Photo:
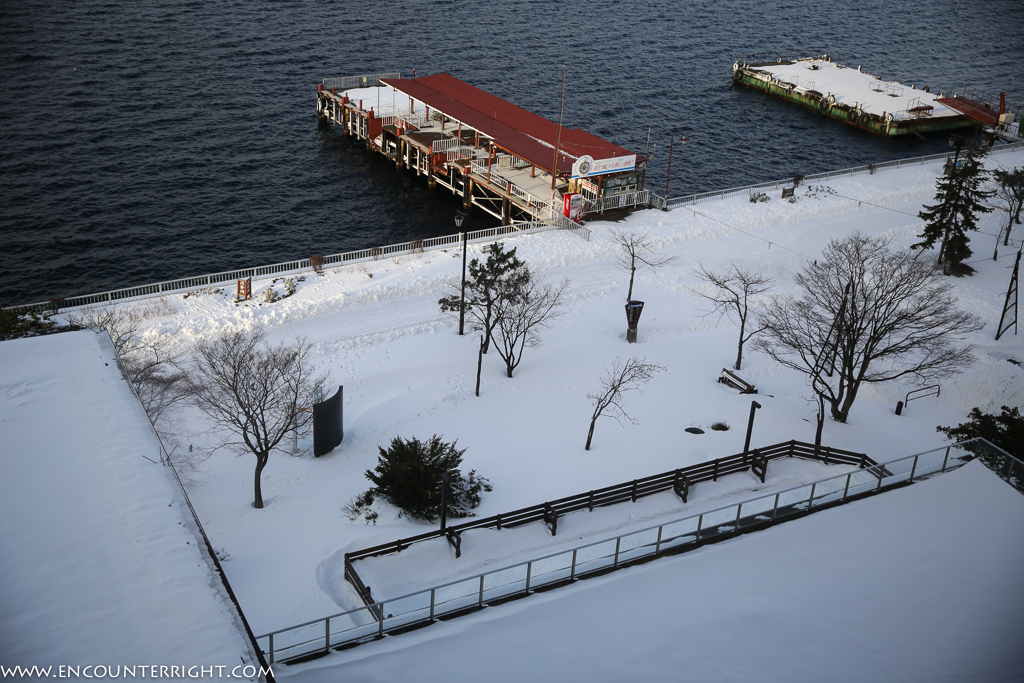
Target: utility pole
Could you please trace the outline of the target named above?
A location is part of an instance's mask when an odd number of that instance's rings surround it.
[[[689,141],[689,137],[672,135],[670,137],[670,148],[668,160],[668,169],[666,181],[666,190],[665,194],[666,204],[666,211],[667,209],[667,202],[669,198],[669,187],[671,168],[673,145],[676,137],[679,137],[682,145]]]

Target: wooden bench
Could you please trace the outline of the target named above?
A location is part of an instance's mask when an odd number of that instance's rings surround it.
[[[723,367],[720,376],[717,381],[739,390],[741,394],[757,394],[758,392],[754,385],[750,384],[743,380],[731,371]]]

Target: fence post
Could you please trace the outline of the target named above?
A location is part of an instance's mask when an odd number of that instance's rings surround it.
[[[481,609],[483,605],[484,581],[485,575],[481,573],[480,580],[478,605]]]
[[[939,470],[943,472],[945,471],[949,456],[951,448],[951,446],[947,446],[941,470]]]
[[[776,494],[775,499],[771,520],[774,521],[776,517],[777,509],[778,511],[779,498],[780,494]]]
[[[703,514],[700,514],[698,521],[698,525],[695,534],[695,540],[699,542],[702,526],[703,518]]]
[[[530,584],[532,569],[532,561],[527,563],[527,573],[526,578],[525,593],[529,595],[530,589]]]
[[[330,650],[330,617],[325,619],[325,650]]]
[[[621,536],[616,538],[616,546],[613,564],[613,567],[617,567],[620,550]]]
[[[663,525],[659,526],[657,539],[656,546],[655,555],[658,555],[660,552],[660,547],[662,539],[663,531]]]
[[[269,663],[272,664],[276,663],[275,659],[274,640],[274,634],[269,634],[269,641],[268,645],[270,658]]]
[[[816,481],[812,486],[808,503],[808,510],[813,507],[813,503],[814,495],[816,488]]]
[[[912,468],[909,479],[909,481],[913,482],[916,469],[918,463],[919,455],[915,456]]]
[[[577,549],[573,549],[572,558],[571,572],[570,576],[570,580],[575,580],[576,567],[577,555]]]
[[[378,624],[379,624],[378,633],[378,638],[383,638],[384,634],[384,623],[385,617],[384,606],[384,602],[380,602],[378,605],[380,610]]]
[[[843,500],[845,502],[847,498],[850,484],[852,476],[852,472],[848,473],[846,484],[844,489]]]
[[[432,622],[434,620],[435,612],[435,593],[436,589],[432,588],[430,592],[430,618]]]

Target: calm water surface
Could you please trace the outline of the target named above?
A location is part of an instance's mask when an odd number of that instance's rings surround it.
[[[395,71],[423,75],[445,71],[544,116],[557,120],[562,64],[567,68],[564,121],[642,153],[650,136],[655,146],[647,186],[664,192],[669,134],[689,135],[692,142],[674,152],[670,196],[943,151],[946,138],[882,140],[731,83],[731,66],[736,56],[757,53],[830,54],[843,64],[867,66],[909,84],[957,87],[968,84],[1024,101],[1024,33],[1016,2],[934,2],[909,12],[905,4],[872,0],[825,10],[804,2],[754,1],[598,3],[510,0],[500,3],[267,1],[55,2],[16,0],[0,4],[0,303],[8,305],[372,246],[454,232],[455,200],[316,121],[315,86],[324,77]],[[494,224],[488,216],[473,215],[468,229]]]

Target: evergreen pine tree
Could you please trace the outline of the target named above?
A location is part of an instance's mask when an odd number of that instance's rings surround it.
[[[529,279],[529,271],[516,255],[516,247],[506,252],[501,243],[492,243],[485,251],[488,259],[482,263],[476,257],[469,263],[466,284],[465,300],[466,312],[474,322],[474,329],[485,332],[482,353],[487,353],[497,321],[494,314],[496,304],[503,299],[513,299],[519,295]],[[461,291],[449,295],[439,300],[441,310],[447,312],[459,312],[461,304]]]
[[[459,469],[465,449],[457,449],[456,442],[446,443],[436,434],[428,440],[393,438],[388,449],[379,447],[379,459],[375,470],[366,470],[365,477],[375,485],[356,500],[351,509],[356,512],[372,504],[375,497],[379,497],[400,508],[412,518],[429,520],[440,517],[443,475],[449,474],[448,493],[444,501],[448,517],[473,517],[471,510],[481,503],[481,492],[493,490],[486,478],[478,476],[475,469],[464,475]],[[376,515],[368,515],[367,519],[372,522]]]
[[[995,192],[980,189],[989,176],[982,166],[984,150],[977,146],[970,146],[957,164],[947,164],[946,173],[937,181],[936,204],[927,207],[917,215],[926,223],[921,235],[922,241],[912,245],[911,249],[926,249],[940,243],[937,264],[941,264],[948,275],[973,253],[969,246],[968,232],[977,230],[977,214],[993,211],[983,202],[993,196]]]

